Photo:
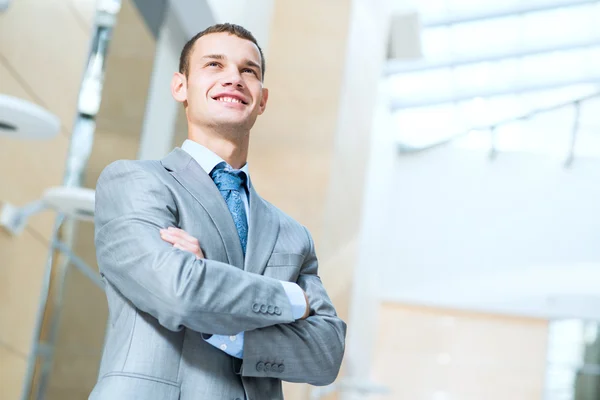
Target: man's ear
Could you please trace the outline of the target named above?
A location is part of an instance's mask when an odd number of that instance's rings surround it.
[[[187,100],[187,81],[185,75],[178,72],[175,72],[172,78],[171,86],[171,90],[173,98],[177,101],[182,103]]]
[[[268,99],[269,92],[267,88],[263,88],[262,90],[262,94],[261,99],[259,106],[259,115],[260,115],[265,111]]]

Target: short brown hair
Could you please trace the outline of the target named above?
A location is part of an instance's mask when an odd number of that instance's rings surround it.
[[[265,70],[265,61],[263,52],[256,39],[250,31],[239,25],[228,23],[221,24],[215,24],[198,33],[185,44],[180,55],[179,72],[183,74],[187,77],[189,73],[189,60],[195,43],[200,37],[214,33],[227,33],[250,41],[256,45],[259,51],[261,59],[261,68],[262,80],[264,80]]]

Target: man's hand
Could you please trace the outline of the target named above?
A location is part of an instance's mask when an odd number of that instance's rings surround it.
[[[305,313],[301,318],[301,320],[307,319],[310,314],[310,306],[309,301],[307,295],[308,294],[304,291],[303,291],[306,302],[306,309]]]
[[[201,259],[205,258],[203,253],[200,247],[198,239],[193,237],[183,230],[174,227],[170,227],[167,229],[161,229],[160,232],[161,238],[165,241],[172,244],[174,247],[184,251],[187,251],[195,255],[197,259]]]

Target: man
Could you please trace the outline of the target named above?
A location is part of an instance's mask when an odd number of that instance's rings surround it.
[[[247,158],[250,130],[267,105],[268,91],[263,86],[265,64],[262,52],[251,33],[237,25],[224,24],[211,27],[192,38],[182,50],[179,72],[174,74],[171,87],[174,98],[185,106],[188,124],[188,140],[161,161],[116,161],[104,170],[97,183],[95,227],[98,264],[105,283],[110,315],[107,337],[98,382],[89,398],[96,400],[245,399],[249,400],[282,399],[281,380],[326,386],[335,380],[343,357],[346,326],[339,318],[317,274],[318,265],[311,236],[304,227],[257,195],[248,174]]]

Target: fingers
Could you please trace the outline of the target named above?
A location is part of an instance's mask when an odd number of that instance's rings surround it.
[[[188,242],[193,245],[199,245],[198,239],[197,239],[189,234],[183,230],[174,227],[170,227],[167,229],[161,229],[161,236],[167,239],[171,239],[171,240],[166,240],[171,242],[172,238],[173,239],[179,239]]]
[[[160,232],[161,239],[168,242],[172,244],[178,243],[181,239],[171,234],[164,229],[161,229]]]
[[[180,250],[189,252],[197,255],[198,251],[199,253],[199,248],[194,248],[188,245],[182,245],[178,243],[176,243],[172,246],[179,249],[181,249]]]
[[[188,244],[194,247],[199,247],[199,240],[186,233],[185,231],[181,230],[176,231],[172,230],[168,230],[162,229],[160,232],[162,239],[172,244],[179,243],[183,245],[187,245]]]
[[[307,293],[304,291],[303,291],[306,302],[306,309],[305,313],[302,317],[301,320],[304,320],[309,317],[310,313],[310,304]]]
[[[160,232],[161,238],[165,241],[173,245],[175,248],[195,254],[198,259],[204,258],[204,256],[200,246],[198,240],[183,230],[171,227],[167,229],[161,229]]]
[[[202,252],[201,248],[197,245],[192,245],[187,242],[183,241],[176,241],[173,245],[174,248],[194,254],[198,260],[199,259],[204,258],[203,252]]]
[[[199,252],[200,250],[199,246],[195,246],[190,244],[186,242],[175,242],[172,247],[178,248],[182,250],[190,252],[195,254]]]

